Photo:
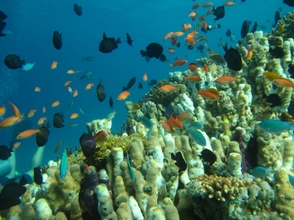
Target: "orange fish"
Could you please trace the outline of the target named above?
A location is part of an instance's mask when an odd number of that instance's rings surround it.
[[[178,115],[177,115],[176,119],[179,121],[184,121],[187,117],[191,116],[191,114],[186,112],[183,113]]]
[[[197,14],[198,13],[194,11],[192,12],[187,16],[193,18],[194,16],[195,18]]]
[[[204,64],[203,68],[205,72],[208,72],[209,70],[209,68],[207,64]]]
[[[213,14],[214,10],[214,8],[212,8],[208,10],[206,14],[206,16],[211,15],[209,14]]]
[[[263,73],[266,78],[272,81],[276,79],[282,78],[276,73],[274,72],[265,72]]]
[[[169,38],[173,36],[173,32],[168,32],[170,33],[167,33],[163,39],[163,40],[167,40]]]
[[[129,98],[127,97],[131,94],[130,93],[129,91],[124,91],[122,92],[118,95],[117,100],[125,100],[127,98]]]
[[[29,111],[27,117],[29,117],[29,118],[34,116],[34,115],[36,111],[36,109],[33,109]]]
[[[159,89],[165,92],[177,91],[175,90],[179,89],[175,86],[168,84],[161,86]]]
[[[143,81],[147,81],[148,79],[147,73],[144,73],[143,77]]]
[[[8,128],[20,122],[21,120],[22,122],[23,116],[24,115],[20,115],[18,116],[11,116],[7,118],[6,118],[0,122],[0,128],[3,129]]]
[[[18,134],[17,139],[25,139],[30,137],[38,133],[40,133],[40,130],[38,129],[28,129],[30,130],[26,130]]]
[[[57,61],[53,61],[51,65],[51,68],[52,70],[57,68],[58,62]]]
[[[73,75],[71,74],[77,74],[81,72],[81,70],[73,70],[71,69],[67,71],[67,74]]]
[[[42,117],[38,120],[37,124],[38,122],[38,125],[42,125],[43,124],[46,119],[47,121],[47,118],[46,117]]]
[[[41,88],[39,87],[35,87],[34,91],[37,92],[41,92]]]
[[[16,142],[15,144],[14,142],[13,149],[17,149],[21,144],[21,142]]]
[[[56,107],[60,105],[60,103],[58,99],[57,101],[53,102],[51,106],[54,107]]]
[[[193,38],[197,36],[198,34],[198,32],[194,31],[190,32],[187,36],[187,38]]]
[[[189,61],[185,60],[177,60],[172,64],[169,65],[172,66],[174,68],[176,66],[183,66],[184,65]]]
[[[196,45],[195,44],[195,41],[193,37],[188,37],[184,39],[186,41],[187,45],[192,46]]]
[[[186,80],[189,81],[194,82],[198,82],[202,80],[199,76],[193,76],[195,75],[186,77]]]
[[[74,113],[70,115],[70,119],[75,119],[79,117],[79,114],[78,113]]]
[[[73,93],[73,97],[79,96],[78,95],[78,90],[75,90]]]
[[[277,79],[274,79],[273,82],[276,86],[281,87],[290,87],[294,88],[294,85],[292,80],[285,78],[281,78]]]
[[[184,32],[180,31],[176,32],[174,32],[172,36],[175,37],[180,37],[184,35]]]
[[[19,109],[12,103],[8,101],[8,102],[12,108],[14,115],[15,116],[19,116],[20,114]]]
[[[46,109],[44,105],[42,108],[42,113],[45,113],[46,111]]]
[[[174,130],[171,125],[168,124],[170,123],[164,122],[161,123],[164,130],[168,133],[174,133]]]
[[[94,85],[93,83],[90,83],[86,85],[85,89],[87,90],[91,89]]]
[[[190,63],[188,64],[189,70],[195,72],[193,71],[197,71],[198,68],[197,67],[195,63]]]
[[[213,91],[205,90],[200,90],[202,91],[197,91],[197,95],[198,94],[204,98],[212,99],[214,100],[218,99],[218,95],[212,92]]]
[[[200,6],[200,3],[196,3],[194,4],[193,4],[191,8],[193,9],[191,10],[196,9]]]
[[[203,7],[201,8],[206,8],[212,6],[213,4],[213,2],[207,2],[201,6]]]
[[[219,77],[213,81],[215,82],[222,85],[228,84],[234,81],[235,81],[236,77],[230,76],[223,76]]]
[[[232,1],[231,1],[227,1],[222,5],[225,6],[232,6],[236,3]]]
[[[170,117],[169,122],[171,126],[181,128],[179,129],[183,129],[183,124],[175,118],[174,119],[171,113]]]
[[[189,22],[188,24],[184,24],[182,25],[183,29],[183,33],[185,31],[189,31],[187,30],[191,29],[192,26]]]
[[[252,48],[250,47],[249,46],[247,54],[246,59],[251,59],[253,54]]]
[[[65,86],[67,87],[72,81],[70,80],[68,81],[66,81],[64,85]]]

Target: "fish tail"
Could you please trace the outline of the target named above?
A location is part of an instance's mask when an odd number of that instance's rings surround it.
[[[122,43],[119,37],[116,41],[117,45],[118,44]]]

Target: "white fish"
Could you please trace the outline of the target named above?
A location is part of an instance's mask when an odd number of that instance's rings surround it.
[[[28,71],[32,69],[36,63],[26,63],[26,64],[22,66],[22,68],[24,71]]]

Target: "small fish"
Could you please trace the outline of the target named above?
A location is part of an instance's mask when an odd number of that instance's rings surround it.
[[[248,32],[249,32],[250,22],[251,21],[245,20],[244,21],[241,28],[241,37],[244,38],[245,38]]]
[[[87,90],[91,89],[94,85],[94,83],[90,83],[86,85],[85,89]]]
[[[270,47],[269,52],[272,57],[277,58],[284,58],[282,57],[286,54],[285,53],[282,47],[277,46],[277,47],[274,48]]]
[[[153,79],[148,82],[148,86],[154,86],[157,82],[157,80]]]
[[[219,77],[213,81],[215,82],[222,85],[228,84],[234,81],[235,81],[236,77],[230,76],[223,76]]]
[[[11,156],[11,152],[15,152],[11,149],[13,148],[9,148],[5,145],[0,145],[0,159],[2,160],[6,160]]]
[[[171,157],[173,160],[177,160],[176,161],[175,165],[179,168],[179,171],[180,173],[186,170],[187,168],[187,164],[181,152],[182,151],[178,151],[176,154],[172,153],[171,152]]]
[[[83,144],[88,143],[92,146],[91,147],[95,146],[96,143],[101,143],[106,141],[107,139],[108,134],[104,131],[102,130],[98,132],[89,140],[85,140],[81,143]]]
[[[289,87],[294,88],[294,82],[293,84],[292,80],[285,78],[280,78],[278,79],[274,79],[273,82],[276,86],[281,87]]]
[[[54,101],[51,106],[54,107],[56,107],[60,105],[60,104],[59,100],[55,101]]]
[[[206,149],[204,149],[203,151],[202,149],[201,155],[198,156],[205,162],[209,163],[210,165],[210,166],[215,162],[217,158],[215,154],[210,150]]]
[[[198,144],[202,146],[206,146],[207,142],[206,144],[206,140],[204,136],[200,131],[188,128],[187,129],[187,130],[191,136],[194,141]]]
[[[25,61],[20,59],[20,57],[14,54],[9,54],[5,57],[4,62],[4,64],[10,69],[15,69],[22,68],[24,64],[25,66]]]
[[[153,125],[152,121],[147,117],[143,115],[144,116],[140,116],[139,119],[139,121],[147,128],[152,129]]]
[[[21,142],[18,142],[14,143],[13,147],[11,148],[16,149],[21,145]]]
[[[224,6],[218,6],[220,7],[214,8],[212,9],[214,17],[215,15],[214,21],[216,21],[220,19],[224,18],[225,14],[225,10]],[[228,6],[227,3],[225,6]]]
[[[78,90],[76,88],[75,91],[73,93],[73,97],[77,97],[78,95]]]
[[[46,125],[47,126],[42,125],[39,129],[40,133],[39,131],[36,135],[36,143],[38,147],[46,146],[44,145],[47,143],[48,137],[50,133],[49,129],[50,127],[49,121]]]
[[[43,183],[43,179],[40,167],[38,167],[40,166],[36,167],[32,170],[34,170],[34,181],[37,185],[41,185]]]
[[[268,119],[263,121],[258,124],[259,127],[267,132],[274,134],[284,132],[288,130],[293,130],[294,128],[294,126],[291,124],[286,123],[288,122],[279,121],[281,120]]]
[[[42,113],[45,113],[46,111],[46,107],[44,105],[42,108]]]
[[[189,123],[185,125],[186,127],[190,128],[203,130],[204,128],[203,124],[197,121],[194,122],[190,123]]]
[[[22,70],[24,71],[28,71],[32,69],[36,63],[26,63],[26,64],[22,66]]]
[[[200,82],[202,79],[198,76],[189,76],[185,78],[187,81],[193,82],[197,83],[195,82]]]
[[[198,92],[196,93],[204,98],[215,100],[218,99],[219,95],[212,91],[211,89],[206,89],[208,90],[204,90],[196,91]]]
[[[177,66],[183,66],[184,65],[189,61],[185,60],[177,60],[172,64],[169,65],[173,67],[172,68],[176,67]]]
[[[56,128],[61,128],[65,126],[63,125],[64,119],[63,120],[64,116],[62,112],[60,113],[55,113],[53,119],[53,126]]]
[[[128,98],[129,95],[130,97],[130,92],[128,91],[124,91],[122,92],[118,95],[117,100],[124,100]]]
[[[70,119],[75,119],[79,117],[79,114],[78,113],[74,113],[70,115]]]
[[[66,149],[65,149],[61,159],[60,166],[60,176],[63,180],[66,176],[68,171],[68,161]]]
[[[140,81],[138,84],[138,88],[141,89],[143,89],[143,85]]]
[[[104,100],[106,97],[105,89],[101,78],[100,81],[96,88],[96,95],[98,99],[100,102],[104,101]]]
[[[53,70],[57,68],[58,62],[57,61],[53,61],[51,65],[51,69]]]
[[[268,172],[268,171],[265,167],[259,166],[258,166],[254,168],[249,171],[249,173],[255,177],[263,179],[267,176]]]
[[[84,73],[80,78],[82,81],[82,79],[86,79],[90,77],[92,73],[92,71],[88,71]]]
[[[164,130],[168,133],[174,133],[175,132],[171,125],[167,122],[163,122],[161,123]]]
[[[18,115],[20,116],[11,116],[2,120],[0,123],[0,129],[5,129],[10,127],[18,123],[23,120],[23,115]]]
[[[128,168],[132,182],[136,181],[135,180],[135,177],[134,172],[130,163],[129,155],[127,152],[126,156]]]
[[[27,130],[26,130],[18,134],[17,139],[25,139],[30,137],[40,132],[40,130],[38,129],[29,129]]]
[[[60,140],[54,150],[54,153],[57,153],[60,148],[62,144],[62,140],[61,142]]]
[[[146,82],[148,79],[147,73],[144,73],[143,77],[143,81]]]
[[[19,116],[20,114],[19,109],[12,103],[8,101],[8,102],[12,109],[14,114],[14,116]]]
[[[134,104],[133,105],[133,109],[138,110],[141,108],[140,104],[136,103]]]
[[[68,82],[67,80],[64,84],[65,88],[66,87],[72,82],[70,79]]]
[[[267,96],[266,101],[267,102],[271,104],[270,107],[273,108],[277,106],[278,106],[282,105],[282,101],[279,95],[277,94],[269,94],[271,95]]]
[[[47,121],[47,118],[46,117],[42,117],[38,120],[37,124],[38,122],[38,125],[42,125],[43,124],[46,119]]]
[[[263,73],[266,78],[272,81],[276,79],[282,78],[279,76],[280,75],[274,72],[270,72],[266,71]]]
[[[189,70],[195,72],[193,71],[197,71],[198,68],[197,67],[195,63],[189,63],[188,66]]]
[[[166,85],[161,86],[159,89],[167,93],[174,91],[177,91],[179,89],[177,87],[170,84],[166,84]]]
[[[79,5],[75,3],[74,6],[74,12],[79,16],[83,15],[82,14],[82,6],[79,6]]]
[[[228,50],[227,42],[226,45],[222,48],[225,50],[225,54],[224,57],[227,63],[228,68],[235,71],[238,71],[242,69],[242,59],[240,53],[235,49],[231,47]]]
[[[80,108],[79,109],[80,113],[83,115],[85,115],[84,111]]]
[[[109,104],[110,108],[114,109],[113,108],[113,100],[111,96],[109,99]]]
[[[37,92],[41,92],[41,88],[39,87],[35,87],[34,91]]]
[[[104,31],[103,36],[103,38],[100,43],[99,46],[99,51],[103,53],[109,53],[116,49],[117,47],[118,49],[118,44],[122,43],[121,42],[120,38],[119,37],[116,41],[114,38],[108,38],[105,33]]]
[[[57,31],[54,31],[53,35],[52,42],[54,46],[57,50],[60,50],[62,46],[62,34]]]
[[[88,56],[83,58],[82,57],[82,61],[94,61],[95,59],[96,58],[92,56]]]
[[[128,41],[126,41],[129,45],[133,47],[132,42],[135,40],[132,40],[130,35],[127,33],[126,32],[127,40]]]
[[[201,8],[206,8],[212,6],[213,4],[213,2],[207,2],[201,6],[203,7]]]

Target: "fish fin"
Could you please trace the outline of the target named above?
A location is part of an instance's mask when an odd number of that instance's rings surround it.
[[[116,41],[117,44],[120,44],[121,42],[121,41],[119,37]]]

